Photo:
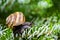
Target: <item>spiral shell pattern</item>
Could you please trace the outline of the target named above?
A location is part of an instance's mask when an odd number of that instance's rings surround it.
[[[11,27],[23,24],[24,22],[25,24],[25,17],[22,12],[17,12],[13,13],[6,18],[6,24],[9,26],[7,27]]]

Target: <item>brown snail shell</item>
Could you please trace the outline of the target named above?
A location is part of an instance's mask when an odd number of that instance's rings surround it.
[[[11,14],[6,18],[6,23],[9,28],[13,27],[14,26],[20,25],[24,23],[25,23],[25,17],[22,12],[15,12]]]

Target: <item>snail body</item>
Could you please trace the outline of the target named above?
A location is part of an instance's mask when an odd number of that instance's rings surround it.
[[[6,24],[9,28],[13,28],[12,29],[15,37],[16,33],[21,33],[25,30],[24,29],[30,28],[30,27],[32,23],[31,22],[27,22],[25,21],[25,17],[22,12],[15,12],[11,14],[6,18]]]

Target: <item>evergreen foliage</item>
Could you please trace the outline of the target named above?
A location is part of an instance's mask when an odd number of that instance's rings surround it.
[[[60,40],[60,0],[0,0],[0,40],[56,40]],[[23,32],[21,36],[18,37],[20,38],[16,38],[14,39],[14,38],[12,30],[6,27],[5,22],[7,16],[14,12],[17,12],[15,11],[23,12],[26,18],[26,21],[30,21],[35,18],[34,22],[33,20],[34,23],[31,28],[27,29]]]

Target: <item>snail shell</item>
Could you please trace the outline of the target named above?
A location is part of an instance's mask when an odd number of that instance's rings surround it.
[[[25,23],[25,17],[22,12],[17,12],[10,14],[6,19],[6,23],[9,28],[15,26],[20,25],[24,23]]]

